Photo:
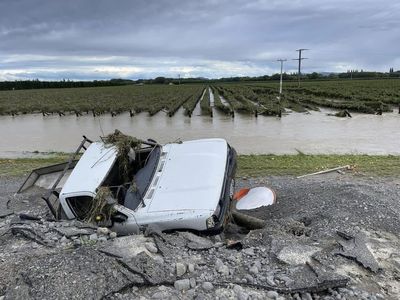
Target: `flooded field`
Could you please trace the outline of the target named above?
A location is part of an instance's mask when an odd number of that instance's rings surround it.
[[[41,114],[0,117],[0,157],[13,157],[30,156],[33,151],[45,152],[50,151],[73,151],[84,135],[92,139],[98,139],[100,135],[107,134],[117,129],[125,133],[141,138],[152,138],[161,143],[183,140],[211,137],[221,137],[227,139],[229,143],[235,147],[240,154],[295,154],[298,150],[305,153],[319,154],[323,153],[330,154],[360,153],[369,154],[400,154],[400,136],[399,131],[400,115],[396,113],[387,113],[380,116],[361,114],[353,114],[353,118],[340,118],[327,116],[328,111],[306,113],[291,113],[280,118],[236,114],[234,118],[220,114],[214,108],[214,117],[200,116],[200,108],[196,107],[192,117],[184,117],[182,108],[171,118],[161,111],[150,118],[148,113],[141,113],[131,118],[127,112],[114,117],[103,115],[96,117],[89,115],[78,117],[71,115],[60,117],[56,115],[43,117]]]

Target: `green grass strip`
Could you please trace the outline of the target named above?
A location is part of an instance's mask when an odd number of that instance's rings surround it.
[[[287,175],[301,175],[320,171],[346,165],[351,165],[355,167],[353,171],[372,176],[400,176],[400,156],[381,156],[359,155],[309,155],[300,154],[296,155],[243,155],[238,157],[238,176],[250,176]]]
[[[351,165],[355,167],[354,171],[362,173],[366,175],[383,177],[388,176],[400,177],[400,156],[343,155],[309,155],[300,154],[296,155],[238,155],[238,170],[237,175],[251,177],[275,175],[292,175],[296,176],[319,171],[340,166]],[[59,155],[49,158],[34,158],[12,159],[0,159],[0,177],[27,175],[33,169],[66,161],[69,157],[66,155]]]

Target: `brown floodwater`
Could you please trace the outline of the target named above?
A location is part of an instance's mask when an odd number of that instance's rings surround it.
[[[55,151],[69,152],[74,150],[81,140],[82,134],[92,139],[98,139],[100,135],[107,134],[117,129],[125,133],[142,139],[151,138],[161,143],[183,140],[212,137],[222,137],[235,147],[240,154],[294,154],[298,151],[315,154],[320,153],[333,154],[355,153],[372,154],[400,154],[400,115],[396,113],[389,113],[379,116],[360,114],[353,114],[353,118],[339,118],[326,115],[328,111],[305,113],[289,113],[281,118],[236,114],[234,119],[219,113],[214,108],[214,118],[206,116],[200,116],[200,109],[198,105],[191,118],[184,116],[182,108],[171,118],[161,112],[152,117],[145,112],[130,118],[128,112],[114,117],[106,115],[94,118],[90,115],[79,117],[72,115],[60,117],[56,115],[43,117],[42,115],[0,116],[0,157],[15,157],[32,156],[31,152],[36,151],[42,152]]]

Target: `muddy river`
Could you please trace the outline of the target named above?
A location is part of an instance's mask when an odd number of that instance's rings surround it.
[[[183,116],[183,111],[179,110],[171,119],[163,111],[150,118],[147,113],[142,113],[131,118],[128,113],[123,114],[113,117],[106,115],[94,118],[90,115],[78,118],[74,115],[60,117],[57,115],[44,117],[40,115],[0,116],[0,157],[16,157],[31,156],[33,151],[73,151],[79,143],[82,135],[95,139],[116,129],[128,134],[141,138],[152,138],[161,143],[183,140],[211,137],[221,137],[227,139],[237,150],[241,154],[295,154],[298,150],[305,153],[330,153],[400,154],[400,115],[396,113],[389,113],[379,116],[360,114],[353,114],[353,118],[339,118],[326,115],[328,111],[306,113],[290,113],[279,118],[275,117],[252,116],[236,114],[234,119],[223,115],[214,110],[214,118],[200,116],[200,110],[197,106],[191,118]]]

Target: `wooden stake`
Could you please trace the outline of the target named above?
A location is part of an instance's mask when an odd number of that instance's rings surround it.
[[[336,171],[343,170],[343,169],[350,170],[352,167],[349,165],[344,165],[346,166],[342,166],[334,168],[321,171],[313,173],[302,175],[295,178],[301,178],[309,176],[323,174]]]

